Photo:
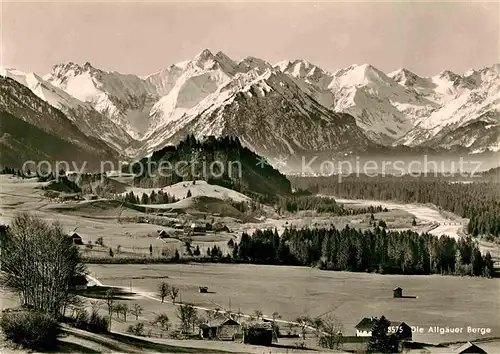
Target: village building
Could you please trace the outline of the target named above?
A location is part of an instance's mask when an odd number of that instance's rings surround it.
[[[390,321],[390,325],[388,329],[388,334],[398,334],[399,339],[406,340],[412,340],[412,332],[411,327],[404,322],[400,321]],[[372,329],[377,319],[376,317],[365,317],[355,326],[356,332],[356,337],[372,337]]]
[[[218,232],[223,232],[221,231],[229,232],[229,228],[227,226],[220,222],[217,222],[212,225],[212,230]]]
[[[82,237],[75,232],[69,236],[72,240],[74,244],[79,245],[83,245],[83,242]]]
[[[191,231],[196,232],[205,232],[206,230],[206,225],[202,223],[201,223],[196,222],[191,224]]]
[[[402,298],[403,296],[403,289],[400,287],[396,287],[398,288],[393,289],[393,297],[396,298]]]
[[[460,354],[473,354],[471,353],[478,354],[487,353],[487,352],[478,346],[470,342],[468,342],[466,343],[455,350],[455,353]]]
[[[200,286],[199,289],[199,293],[208,293],[208,287],[204,286]]]
[[[219,318],[221,319],[216,319],[208,323],[204,323],[199,325],[200,332],[200,336],[205,339],[211,339],[225,341],[232,341],[241,336],[242,332],[242,328],[240,324],[236,320],[229,318]]]

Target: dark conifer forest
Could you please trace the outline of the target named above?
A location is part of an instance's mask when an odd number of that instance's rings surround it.
[[[347,227],[343,229],[330,228],[312,229],[286,229],[281,236],[274,230],[257,230],[251,236],[244,233],[239,243],[234,243],[232,255],[233,260],[246,263],[313,266],[328,270],[398,274],[448,274],[486,276],[491,276],[493,269],[493,262],[489,253],[482,256],[474,240],[468,237],[458,240],[445,236],[439,237],[428,234],[421,234],[411,231],[389,231],[379,227],[363,231]]]

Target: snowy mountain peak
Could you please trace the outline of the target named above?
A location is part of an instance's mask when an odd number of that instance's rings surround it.
[[[405,68],[401,68],[388,74],[388,76],[398,83],[405,86],[413,86],[417,85],[423,81],[424,79],[411,71]]]
[[[272,68],[271,64],[270,64],[264,60],[251,56],[249,56],[239,61],[238,64],[240,71],[246,72],[250,70],[256,70],[260,72],[264,72],[265,71]]]
[[[192,61],[192,64],[200,68],[204,69],[208,69],[214,65],[215,61],[215,57],[210,50],[206,49],[204,49],[204,50],[197,54]]]
[[[307,78],[315,78],[317,79],[326,74],[324,70],[306,60],[301,59],[297,59],[292,61],[283,61],[276,64],[274,68],[278,68],[281,71],[293,77],[302,79]]]

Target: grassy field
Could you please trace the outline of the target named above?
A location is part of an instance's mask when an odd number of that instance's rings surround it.
[[[406,276],[324,271],[301,267],[260,266],[256,265],[196,264],[173,265],[91,265],[88,270],[104,284],[127,287],[154,295],[158,284],[163,280],[180,288],[182,301],[209,308],[229,308],[230,304],[233,311],[240,310],[245,313],[251,313],[255,310],[261,310],[266,316],[277,310],[284,320],[293,320],[300,315],[318,316],[330,311],[340,319],[344,325],[346,335],[355,335],[354,326],[364,317],[384,315],[394,321],[404,321],[410,325],[424,328],[424,333],[414,333],[414,340],[433,343],[448,342],[481,338],[481,334],[467,333],[467,326],[491,328],[490,336],[500,336],[500,299],[498,295],[500,288],[500,279],[492,279],[440,276]],[[465,328],[461,334],[438,334],[427,331],[432,326]],[[415,295],[416,299],[392,299],[392,289],[401,285],[405,295]],[[198,286],[209,286],[210,294],[198,294]],[[159,276],[168,278],[160,280]],[[163,304],[153,304],[157,307]]]

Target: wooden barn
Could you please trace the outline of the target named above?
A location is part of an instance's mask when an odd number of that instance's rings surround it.
[[[83,242],[82,237],[75,232],[68,236],[72,239],[72,240],[74,244],[79,245],[83,245]]]
[[[260,323],[256,323],[251,325],[244,329],[243,334],[243,342],[247,344],[259,345],[268,346],[272,345],[274,334],[272,323],[268,322],[262,322]]]
[[[216,319],[208,323],[200,324],[199,326],[200,332],[200,336],[205,339],[211,339],[225,341],[232,341],[242,334],[242,328],[240,324],[233,319],[227,318],[219,318],[221,319]]]

